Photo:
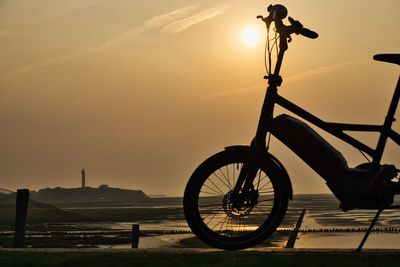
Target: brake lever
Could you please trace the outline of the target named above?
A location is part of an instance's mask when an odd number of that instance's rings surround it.
[[[288,19],[291,25],[292,26],[295,33],[298,34],[299,30],[302,28],[303,28],[302,22],[301,24],[300,22],[296,20],[291,17],[288,17]]]
[[[266,26],[269,30],[269,28],[271,24],[272,20],[270,15],[266,17],[261,16],[263,15],[259,15],[255,18],[260,19],[266,23]]]

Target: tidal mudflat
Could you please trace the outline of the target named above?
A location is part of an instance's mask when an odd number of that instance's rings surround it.
[[[184,217],[180,198],[154,200],[152,204],[124,203],[103,203],[94,205],[86,203],[75,205],[60,205],[56,206],[34,202],[30,203],[28,214],[27,231],[27,245],[34,247],[66,247],[129,248],[131,239],[131,230],[132,224],[138,223],[142,231],[139,246],[143,248],[198,247],[206,246],[191,234]],[[283,247],[288,237],[288,231],[294,226],[302,209],[306,209],[306,214],[295,247],[300,248],[353,248],[357,246],[374,215],[374,211],[358,210],[343,212],[338,208],[339,204],[332,195],[295,195],[284,220],[277,232],[259,246],[264,247]],[[376,231],[370,237],[365,247],[370,248],[400,248],[400,211],[394,210],[389,210],[383,212],[376,226]],[[12,243],[13,225],[15,202],[2,200],[0,204],[0,247],[9,247]]]

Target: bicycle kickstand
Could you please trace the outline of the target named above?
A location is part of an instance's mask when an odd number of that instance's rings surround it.
[[[361,242],[355,252],[358,253],[360,253],[369,235],[377,221],[381,213],[384,209],[383,208],[379,208],[375,216],[370,225]]]

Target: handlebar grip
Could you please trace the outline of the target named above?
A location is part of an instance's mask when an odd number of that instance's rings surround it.
[[[315,32],[309,29],[305,28],[300,28],[302,29],[299,29],[298,33],[304,36],[312,39],[316,39],[319,36],[318,33]]]

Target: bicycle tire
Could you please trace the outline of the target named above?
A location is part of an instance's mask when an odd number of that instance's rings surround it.
[[[234,164],[242,164],[251,157],[251,150],[247,149],[240,150],[226,150],[218,153],[205,160],[194,172],[190,178],[185,189],[184,198],[184,211],[187,222],[194,234],[201,240],[211,246],[222,249],[229,250],[235,250],[249,248],[263,241],[275,231],[282,221],[286,213],[289,197],[289,195],[281,179],[277,170],[262,163],[258,164],[258,173],[263,172],[269,180],[273,190],[273,205],[269,204],[270,210],[257,228],[244,226],[241,230],[241,224],[233,221],[247,220],[250,221],[251,216],[261,216],[254,209],[240,213],[233,214],[225,200],[229,194],[229,185],[233,186],[227,178],[225,181],[225,192],[222,188],[211,191],[210,185],[218,182],[219,179],[213,177],[214,181],[206,185],[208,179],[217,172],[224,168],[228,171],[225,176],[229,176],[229,166],[233,164],[233,172],[235,172]],[[231,217],[227,224],[232,229],[224,229],[224,221],[220,227],[221,221],[217,226],[205,222],[206,218],[210,216],[214,218]],[[207,189],[208,193],[219,192],[219,201],[216,197],[207,197],[201,196],[203,187]],[[268,207],[266,203],[262,207],[261,200],[258,204],[261,211]],[[203,216],[204,208],[215,212]],[[221,174],[220,181],[224,179]],[[206,204],[200,204],[200,200]],[[232,182],[236,181],[232,178]],[[218,208],[218,205],[223,206]]]

